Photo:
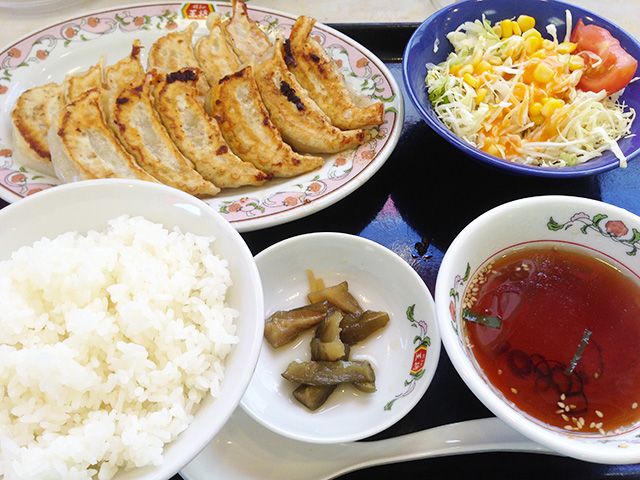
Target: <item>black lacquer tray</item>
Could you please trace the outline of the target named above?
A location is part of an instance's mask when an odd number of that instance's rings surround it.
[[[561,180],[518,176],[491,169],[464,156],[433,132],[421,119],[409,101],[405,100],[406,118],[401,138],[395,150],[382,168],[366,184],[338,203],[313,215],[280,226],[242,234],[254,254],[275,243],[291,236],[318,231],[337,231],[363,236],[390,248],[414,267],[433,294],[438,269],[444,253],[453,239],[470,221],[493,207],[518,198],[550,194],[573,195],[602,200],[640,215],[640,159],[630,162],[628,167],[591,177]],[[502,479],[579,479],[584,480],[609,478],[632,479],[640,478],[640,465],[615,466],[594,464],[553,455],[510,453],[482,453],[422,460],[365,469],[339,478],[346,480],[389,478],[398,479],[415,478],[456,480],[481,478]],[[492,414],[476,399],[457,374],[443,349],[436,374],[425,396],[407,417],[389,429],[370,439],[374,440],[401,435],[449,423],[488,417]],[[341,24],[332,26],[365,46],[385,62],[398,81],[402,85],[401,61],[404,47],[417,25],[409,24],[356,25]],[[212,471],[211,480],[219,480]],[[7,204],[0,199],[0,208]],[[177,474],[172,480],[181,480]]]

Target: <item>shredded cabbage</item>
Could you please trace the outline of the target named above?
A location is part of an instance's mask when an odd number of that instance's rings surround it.
[[[439,118],[458,136],[468,143],[490,153],[520,164],[548,167],[559,167],[583,163],[611,150],[624,168],[627,160],[616,142],[630,133],[630,127],[635,117],[635,111],[619,101],[620,92],[609,97],[604,90],[598,93],[580,91],[576,88],[584,69],[579,55],[594,55],[590,53],[570,54],[576,46],[569,42],[571,17],[567,10],[567,33],[563,42],[559,43],[555,26],[551,25],[546,28],[553,40],[543,39],[535,28],[509,35],[500,34],[505,22],[510,22],[514,29],[518,29],[513,20],[506,20],[493,26],[486,18],[464,23],[446,36],[455,50],[439,65],[427,64],[426,83],[430,100]],[[552,76],[550,80],[542,77],[550,72]]]

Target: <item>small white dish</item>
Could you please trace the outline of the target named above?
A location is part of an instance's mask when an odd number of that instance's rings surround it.
[[[315,328],[290,344],[277,349],[264,342],[256,370],[241,403],[245,411],[262,425],[279,434],[300,441],[316,443],[338,443],[358,440],[375,434],[394,424],[410,411],[422,397],[435,373],[440,351],[440,338],[436,324],[433,299],[423,280],[408,264],[393,252],[374,242],[357,236],[338,233],[314,233],[286,239],[255,256],[262,280],[265,299],[265,313],[267,317],[277,310],[287,310],[309,303],[306,298],[309,288],[307,269],[312,270],[315,276],[324,280],[327,286],[347,281],[351,292],[365,309],[387,311],[391,321],[382,329],[352,348],[350,358],[370,360],[376,375],[376,393],[365,394],[350,386],[339,386],[324,405],[313,413],[291,397],[295,386],[281,376],[290,362],[296,360],[311,360],[309,343]]]

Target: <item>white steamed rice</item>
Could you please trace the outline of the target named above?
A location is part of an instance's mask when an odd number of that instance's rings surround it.
[[[119,469],[161,464],[163,448],[190,424],[199,402],[209,394],[217,397],[224,372],[224,359],[236,341],[234,320],[239,314],[224,303],[231,280],[226,261],[215,256],[211,247],[214,239],[166,229],[143,218],[122,216],[111,221],[105,232],[90,232],[86,235],[69,232],[51,240],[46,238],[14,252],[10,260],[0,262],[0,479],[110,479]]]

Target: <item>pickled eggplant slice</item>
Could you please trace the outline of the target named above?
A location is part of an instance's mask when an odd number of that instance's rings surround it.
[[[348,286],[348,282],[344,281],[336,285],[330,286],[318,291],[310,292],[308,296],[309,301],[313,303],[327,300],[335,307],[345,312],[355,314],[359,314],[363,312],[362,308],[356,299],[349,291]]]
[[[340,326],[341,328],[340,337],[342,342],[348,345],[353,345],[365,339],[375,332],[388,324],[389,320],[389,316],[387,312],[375,311],[368,310],[360,315],[344,315]]]
[[[324,319],[331,306],[328,301],[322,301],[294,309],[277,311],[268,318],[265,324],[264,333],[264,337],[272,347],[278,348],[292,341],[309,328],[316,326]]]
[[[314,411],[321,407],[328,399],[337,387],[337,385],[317,385],[301,384],[293,392],[294,398],[310,410]]]
[[[363,382],[361,383],[354,383],[353,386],[359,390],[365,393],[373,393],[377,391],[375,384],[375,382]]]
[[[343,313],[339,310],[332,309],[318,326],[314,337],[311,341],[312,360],[317,360],[334,361],[345,357],[345,346],[340,337],[341,330],[340,325],[343,318]]]
[[[315,361],[303,362],[295,361],[291,362],[282,376],[289,381],[312,385],[336,385],[342,383],[354,383],[375,382],[375,375],[373,369],[369,362],[365,361],[345,361],[339,360],[334,362],[328,361]]]

